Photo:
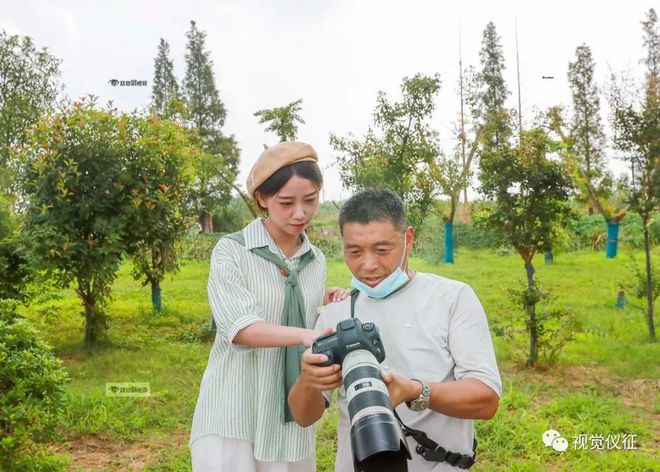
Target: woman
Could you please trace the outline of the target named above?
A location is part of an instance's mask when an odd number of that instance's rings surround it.
[[[299,374],[301,353],[320,334],[306,328],[313,326],[319,304],[347,296],[347,291],[332,288],[324,295],[326,275],[325,259],[321,251],[309,243],[304,231],[318,210],[322,178],[315,151],[310,145],[298,142],[288,142],[266,149],[257,160],[247,179],[247,190],[267,217],[256,219],[239,232],[221,239],[213,250],[208,288],[209,299],[217,332],[202,381],[193,421],[190,444],[194,472],[226,471],[239,472],[315,472],[315,427],[302,428],[292,421],[286,400],[289,389]]]

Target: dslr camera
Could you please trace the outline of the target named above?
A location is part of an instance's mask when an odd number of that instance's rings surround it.
[[[393,472],[407,472],[407,462],[411,457],[400,426],[393,413],[387,388],[381,377],[379,363],[385,359],[385,351],[377,327],[372,323],[362,323],[358,318],[349,318],[338,323],[335,332],[318,338],[312,345],[312,352],[326,355],[328,359],[322,366],[340,364],[342,368],[343,385],[346,395],[351,426],[350,435],[355,472],[380,472],[385,470]]]

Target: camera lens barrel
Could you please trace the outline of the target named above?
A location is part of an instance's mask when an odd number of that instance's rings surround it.
[[[407,460],[410,456],[398,422],[392,412],[387,387],[381,377],[379,364],[375,356],[369,351],[360,349],[347,354],[343,360],[342,373],[347,400],[349,417],[351,422],[350,436],[356,470],[366,472],[387,470],[407,472]]]

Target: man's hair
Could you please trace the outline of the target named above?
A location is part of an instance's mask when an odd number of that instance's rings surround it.
[[[388,221],[392,223],[397,230],[404,231],[407,226],[406,216],[404,206],[402,201],[393,191],[381,189],[375,190],[365,190],[357,193],[344,203],[339,213],[339,221],[340,231],[343,236],[343,228],[346,223],[351,223],[356,222],[362,224],[367,224],[373,221]]]

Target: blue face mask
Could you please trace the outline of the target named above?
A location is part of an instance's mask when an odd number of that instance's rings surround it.
[[[358,280],[353,274],[351,285],[362,293],[372,298],[382,299],[388,296],[408,282],[409,278],[407,272],[401,268],[405,258],[406,236],[404,232],[404,249],[401,262],[395,271],[376,285],[374,288]]]

